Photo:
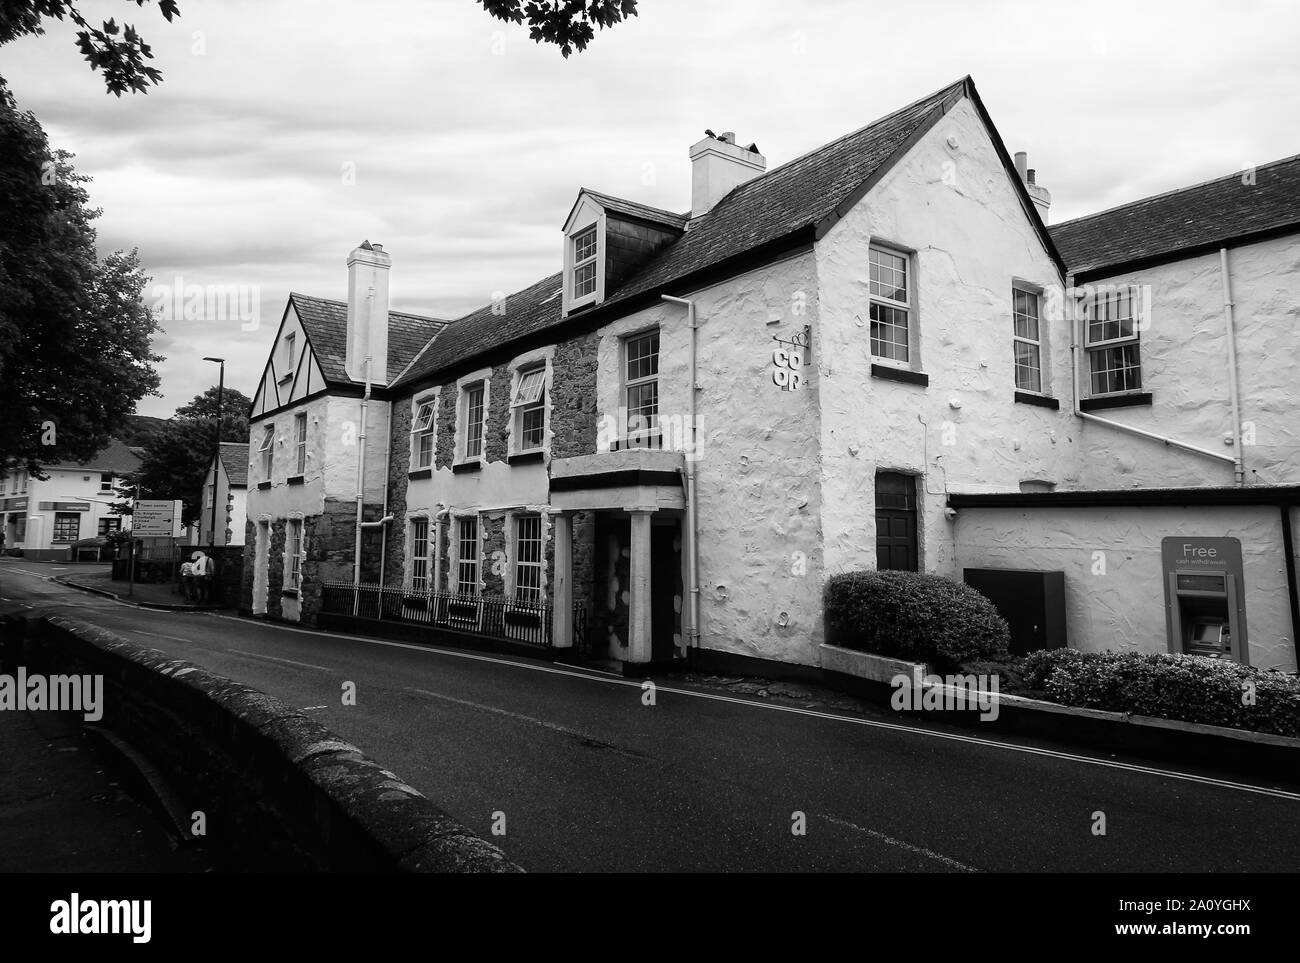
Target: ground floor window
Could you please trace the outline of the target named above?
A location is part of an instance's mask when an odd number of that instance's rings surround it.
[[[98,537],[104,537],[111,533],[117,532],[121,530],[121,517],[114,517],[112,518],[101,518],[98,522]]]
[[[541,579],[543,560],[543,546],[541,520],[540,515],[522,515],[515,518],[515,599],[522,602],[538,603],[542,601]]]
[[[56,543],[66,543],[78,541],[79,535],[81,514],[73,512],[57,512],[55,516],[52,539]]]
[[[479,591],[479,554],[477,517],[465,517],[457,520],[457,545],[458,549],[457,572],[457,593],[462,595],[477,596]]]
[[[286,530],[285,589],[298,590],[301,586],[302,520],[292,519],[287,522]]]
[[[422,592],[429,590],[429,518],[415,518],[412,523],[411,589],[415,591]]]

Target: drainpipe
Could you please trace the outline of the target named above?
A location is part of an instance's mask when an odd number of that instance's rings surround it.
[[[1232,300],[1227,251],[1226,247],[1220,249],[1220,258],[1226,332],[1231,409],[1232,413],[1234,464],[1234,482],[1237,487],[1243,487],[1245,477],[1242,444],[1240,412],[1240,397],[1236,362],[1235,339],[1234,304]]]
[[[389,482],[391,462],[392,403],[388,401],[388,423],[386,433],[386,440],[384,470],[383,506],[380,520],[373,522],[361,522],[361,529],[369,529],[379,527],[385,528],[381,541],[380,577],[381,589],[385,580],[386,564],[386,550],[388,534],[386,526],[394,520],[388,511],[389,499]]]
[[[1234,457],[1179,441],[1173,438],[1083,412],[1080,406],[1079,371],[1078,354],[1082,344],[1081,331],[1082,318],[1076,310],[1072,293],[1074,289],[1074,276],[1071,272],[1067,277],[1065,304],[1067,311],[1075,316],[1070,319],[1071,329],[1071,355],[1073,402],[1073,414],[1081,420],[1101,424],[1131,434],[1160,442],[1169,447],[1174,447],[1221,461],[1234,462]]]
[[[356,499],[356,528],[354,552],[354,616],[359,615],[359,610],[363,515],[368,406],[371,393],[371,358],[368,354],[365,360],[365,390],[361,404],[360,421],[358,469]]]
[[[695,460],[698,456],[698,444],[696,420],[697,362],[697,333],[698,329],[695,301],[666,295],[661,295],[662,300],[686,306],[687,320],[690,331],[690,374],[689,411],[691,442],[689,456],[685,460],[687,484],[687,525],[689,532],[688,574],[691,616],[690,645],[698,650],[700,643],[699,618],[699,594],[697,537],[698,533]]]

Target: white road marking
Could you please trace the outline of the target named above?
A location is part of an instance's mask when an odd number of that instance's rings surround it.
[[[998,741],[992,739],[942,732],[894,723],[850,717],[826,712],[671,687],[656,684],[657,692],[728,703],[759,709],[803,715],[836,722],[881,729],[1080,763],[1300,802],[1300,793],[1181,772]],[[212,613],[204,613],[211,618],[256,624],[293,633],[329,639],[343,639],[379,646],[404,649],[425,654],[506,665],[542,673],[559,675],[640,689],[641,681],[527,663],[475,653],[352,635],[291,627],[268,622]]]
[[[848,821],[821,814],[813,814],[831,823],[855,831],[917,855],[937,861],[961,872],[978,873],[980,870],[937,852],[907,842],[877,831],[862,827]]]
[[[235,654],[257,659],[268,660],[273,662],[282,663],[294,666],[329,672],[335,671],[334,668],[312,664],[240,650],[229,649],[227,650],[220,650],[228,653]]]
[[[129,630],[135,634],[150,637],[180,642],[186,644],[191,644],[193,640],[183,638],[171,635],[160,634],[133,628]]]
[[[566,735],[598,742],[605,742],[587,733],[534,717],[504,709],[442,694],[419,688],[408,687],[406,691],[503,716],[519,721],[537,726]]]

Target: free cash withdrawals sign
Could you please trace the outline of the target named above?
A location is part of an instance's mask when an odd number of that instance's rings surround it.
[[[137,538],[152,537],[180,537],[182,533],[181,517],[182,513],[182,500],[140,500],[135,503],[132,519],[132,536]]]

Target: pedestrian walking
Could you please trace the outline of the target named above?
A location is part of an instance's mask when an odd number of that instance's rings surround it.
[[[195,582],[192,561],[184,561],[181,567],[181,576],[182,592],[186,600],[190,602],[194,602],[196,597],[195,592]]]
[[[196,585],[197,595],[197,601],[201,604],[207,603],[209,588],[208,567],[210,563],[208,556],[203,551],[196,551],[193,556],[193,573]]]

